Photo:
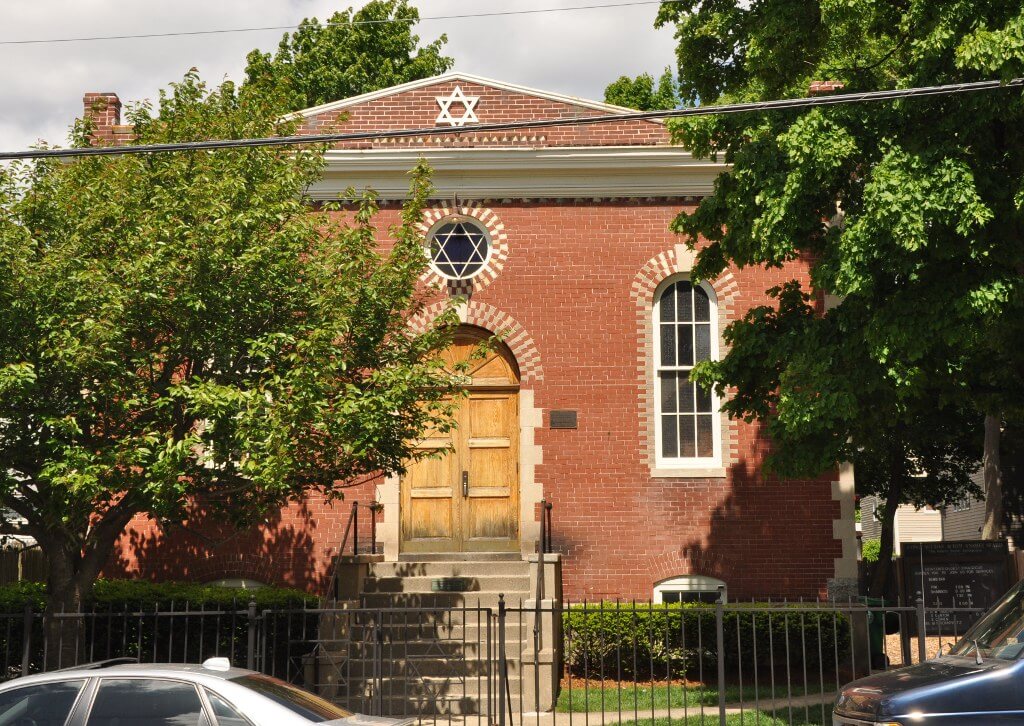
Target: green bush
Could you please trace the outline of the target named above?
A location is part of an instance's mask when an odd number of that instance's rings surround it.
[[[266,587],[258,589],[244,589],[176,582],[154,582],[130,580],[100,580],[95,585],[92,596],[82,605],[85,611],[107,612],[128,609],[150,610],[157,609],[184,609],[187,602],[189,609],[239,608],[244,610],[250,602],[255,602],[258,610],[277,608],[312,607],[317,603],[317,598],[303,591],[288,588]],[[20,582],[0,587],[0,612],[21,612],[26,604],[32,604],[33,610],[42,611],[45,605],[46,587],[45,583]]]
[[[200,662],[213,655],[229,657],[235,665],[246,666],[250,632],[266,639],[266,633],[309,634],[308,640],[298,635],[267,648],[260,641],[254,643],[258,667],[285,677],[297,677],[295,664],[314,647],[318,614],[304,610],[317,605],[317,598],[298,590],[268,587],[255,590],[170,582],[161,583],[121,580],[98,581],[90,598],[82,606],[82,615],[76,621],[74,654],[62,653],[67,660],[55,664],[47,660],[43,616],[46,592],[45,584],[23,582],[0,587],[0,681],[21,675],[21,659],[25,643],[24,610],[28,604],[34,613],[29,631],[29,672],[118,657],[133,657],[146,662]],[[256,603],[256,631],[250,631],[249,603]]]
[[[880,553],[880,539],[867,539],[862,541],[862,558],[864,562],[870,563],[874,563],[878,561]]]
[[[684,604],[626,607],[612,603],[570,608],[563,615],[565,660],[570,672],[577,677],[616,679],[693,677],[716,666],[717,639],[715,608],[699,604]],[[782,605],[752,604],[729,607],[724,614],[724,650],[727,668],[733,671],[759,668],[788,663],[793,668],[817,669],[821,661],[827,664],[847,654],[850,642],[849,621],[843,614],[824,609],[819,612],[808,612],[806,608],[789,612],[779,611]],[[773,613],[759,608],[776,608]]]

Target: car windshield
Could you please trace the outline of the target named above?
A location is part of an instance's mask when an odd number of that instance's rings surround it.
[[[278,679],[263,675],[252,674],[231,679],[232,682],[245,687],[262,695],[296,714],[316,723],[320,723],[353,716],[351,712],[337,706],[321,698]]]
[[[974,656],[976,646],[983,658],[993,658],[1011,660],[1018,658],[1024,650],[1024,581],[1015,586],[986,614],[973,626],[967,632],[951,651],[951,655]]]

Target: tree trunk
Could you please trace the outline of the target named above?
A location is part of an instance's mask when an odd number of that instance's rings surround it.
[[[38,530],[36,538],[48,560],[47,599],[44,617],[44,670],[50,670],[76,665],[87,661],[91,650],[85,636],[88,630],[85,617],[74,617],[81,614],[83,602],[91,595],[93,586],[108,558],[116,540],[135,512],[123,502],[92,523],[84,545],[65,530]]]
[[[81,554],[66,546],[54,545],[41,545],[48,559],[47,596],[43,623],[44,635],[44,656],[43,669],[47,671],[77,665],[82,661],[80,654],[89,652],[88,645],[84,642],[85,626],[84,619],[73,616],[80,612],[84,596],[88,594],[80,576]]]
[[[902,494],[902,484],[895,476],[893,481],[890,485],[885,502],[884,514],[881,523],[881,531],[878,561],[875,566],[868,593],[872,597],[881,597],[885,595],[891,569],[894,549],[894,533],[895,518]]]
[[[985,416],[984,429],[984,443],[983,466],[985,501],[985,517],[981,535],[983,540],[995,540],[1000,538],[1004,531],[1003,491],[1000,458],[1001,416],[990,414]]]

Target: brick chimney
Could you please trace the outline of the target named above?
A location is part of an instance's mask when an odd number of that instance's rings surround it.
[[[94,126],[93,139],[109,144],[125,143],[131,131],[131,127],[121,126],[121,114],[122,104],[117,94],[110,92],[86,92],[83,98],[84,113],[83,118],[91,120]]]
[[[819,80],[810,82],[808,91],[810,96],[824,95],[844,88],[845,84],[841,81]]]

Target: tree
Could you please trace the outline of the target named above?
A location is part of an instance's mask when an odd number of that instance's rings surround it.
[[[874,570],[869,593],[881,597],[886,589],[894,546],[894,517],[899,504],[936,507],[981,493],[971,479],[981,459],[981,426],[975,410],[945,400],[942,389],[923,391],[919,399],[903,399],[862,338],[850,338],[846,331],[861,327],[856,306],[842,305],[822,315],[809,294],[794,282],[769,291],[776,304],[757,306],[725,330],[725,341],[730,350],[722,360],[703,367],[694,375],[707,386],[735,387],[734,395],[723,402],[723,410],[733,417],[765,422],[774,446],[767,456],[767,468],[782,475],[813,476],[844,460],[854,465],[857,494],[879,499],[882,528],[878,564]]]
[[[810,286],[816,301],[829,294],[837,305],[824,313],[807,316],[805,308],[781,295],[772,315],[763,312],[732,330],[752,348],[777,345],[776,356],[745,356],[742,369],[731,351],[722,366],[710,364],[696,374],[705,382],[740,389],[727,408],[732,415],[766,421],[776,448],[771,464],[785,471],[821,472],[860,447],[882,445],[869,436],[862,441],[864,416],[890,432],[919,431],[929,408],[988,419],[990,448],[1002,421],[1021,404],[1024,279],[1024,105],[1019,91],[1003,89],[980,94],[908,99],[902,101],[688,119],[673,124],[675,138],[700,157],[719,156],[732,166],[693,213],[681,213],[672,226],[695,248],[703,237],[694,276],[712,279],[729,265],[774,267],[799,258],[811,264]],[[658,22],[677,24],[680,91],[684,102],[719,103],[805,96],[812,80],[837,80],[850,92],[1024,75],[1024,45],[1018,41],[1024,18],[1019,2],[958,0],[836,3],[811,0],[694,0],[662,5]]]
[[[412,33],[412,28],[419,20],[419,11],[405,0],[372,0],[356,12],[351,8],[334,13],[323,25],[316,18],[303,20],[295,32],[283,36],[275,55],[254,50],[247,56],[246,83],[268,93],[273,89],[282,93],[286,110],[297,110],[444,73],[452,67],[453,59],[441,53],[448,38],[444,35],[423,47],[419,45],[420,38]]]
[[[659,80],[656,89],[652,75],[644,73],[634,79],[627,76],[622,76],[607,87],[605,93],[605,102],[642,111],[675,109],[679,104],[679,98],[671,68],[666,68]]]
[[[324,149],[262,148],[81,158],[70,163],[41,163],[7,168],[0,181],[0,499],[28,523],[5,528],[35,537],[49,560],[48,612],[78,609],[128,522],[138,514],[181,523],[192,501],[238,527],[312,491],[339,498],[347,481],[381,472],[398,472],[418,456],[411,443],[428,427],[450,430],[453,398],[459,396],[459,371],[445,371],[436,354],[448,345],[455,320],[448,312],[420,333],[407,326],[424,304],[417,280],[426,265],[416,224],[430,187],[420,167],[388,253],[379,251],[373,228],[375,201],[366,196],[344,223],[303,201],[303,191],[322,173]],[[227,84],[211,92],[192,74],[160,96],[158,110],[137,106],[129,116],[141,143],[287,134],[291,127],[275,122],[276,104]],[[74,142],[90,144],[88,124],[79,124]]]

